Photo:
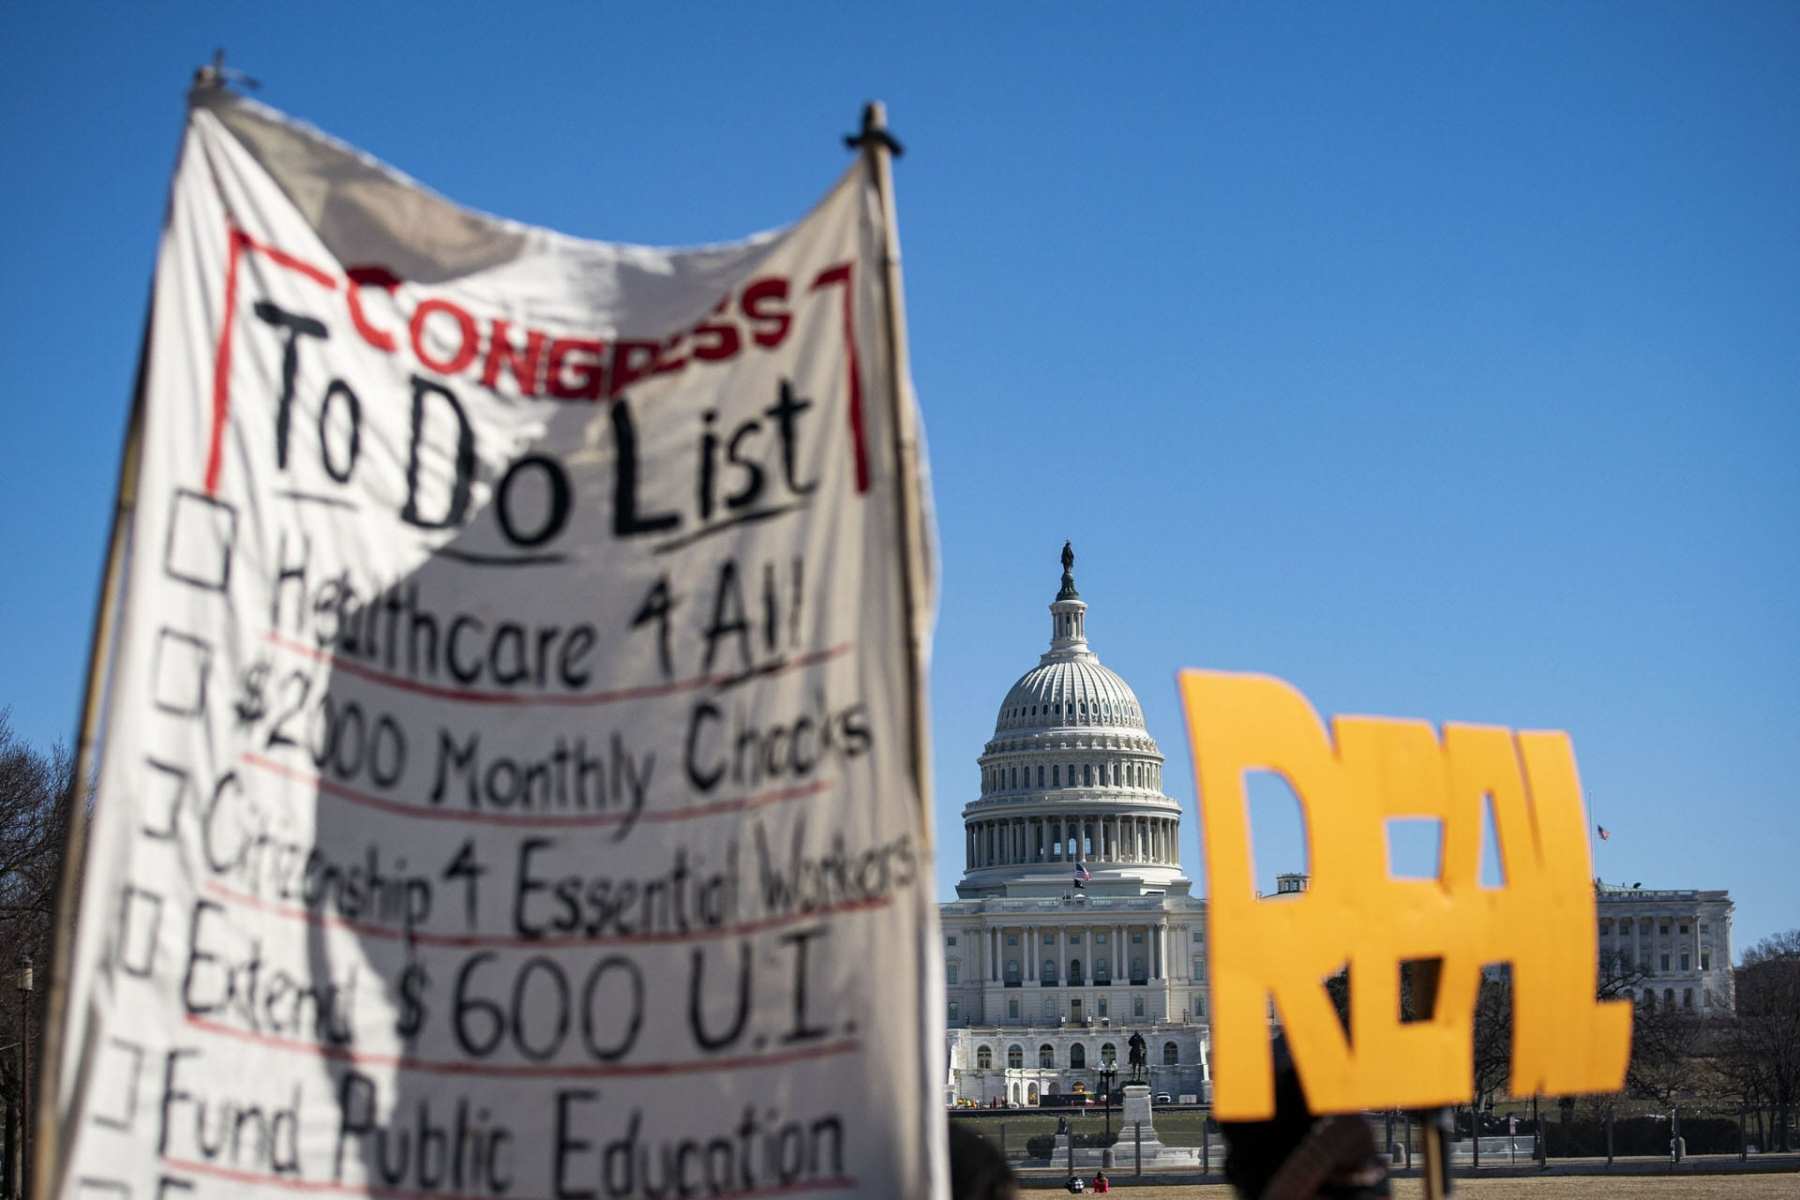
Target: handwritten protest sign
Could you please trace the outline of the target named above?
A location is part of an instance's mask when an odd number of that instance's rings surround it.
[[[1515,1095],[1616,1091],[1623,1083],[1630,1041],[1630,1002],[1595,1000],[1598,946],[1586,828],[1571,744],[1565,734],[1452,724],[1439,733],[1423,721],[1340,716],[1327,733],[1303,695],[1273,678],[1189,670],[1179,676],[1197,776],[1209,888],[1209,972],[1213,1002],[1215,1113],[1224,1120],[1262,1120],[1275,1111],[1268,1005],[1272,998],[1313,1111],[1450,1104],[1471,1098],[1474,1000],[1484,964],[1511,963],[1514,1019],[1511,1089]],[[1312,868],[1308,891],[1259,900],[1250,850],[1244,775],[1265,769],[1283,776],[1300,801]],[[1400,880],[1389,877],[1385,822],[1392,818],[1433,818],[1443,823],[1438,877]],[[1438,994],[1430,1018],[1402,1023],[1399,984],[1402,962],[1439,960]],[[1505,885],[1485,888],[1480,877],[1482,808],[1491,801]],[[1338,1021],[1322,981],[1347,964],[1351,983],[1348,1038]]]
[[[51,1097],[60,1134],[45,1192],[61,1196],[425,1195],[550,1197],[941,1193],[941,1009],[917,700],[929,599],[917,478],[898,449],[912,401],[883,325],[886,211],[870,157],[860,158],[803,222],[741,243],[678,252],[590,242],[462,210],[346,146],[217,88],[195,93],[161,248],[143,378],[137,479],[97,794]]]

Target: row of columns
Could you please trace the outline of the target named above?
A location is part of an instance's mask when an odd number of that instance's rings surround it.
[[[1121,815],[1095,815],[1074,817],[1022,817],[969,821],[966,826],[965,860],[970,869],[1024,864],[1077,861],[1174,865],[1178,863],[1178,819]]]
[[[1098,763],[1097,780],[1094,761],[1066,764],[1066,780],[1062,763],[1051,764],[1047,775],[1045,764],[996,765],[985,768],[982,773],[982,794],[1002,791],[1035,790],[1099,786],[1106,787],[1159,790],[1161,786],[1160,765],[1148,760],[1109,760]],[[1033,765],[1037,768],[1037,782],[1032,784]],[[1083,768],[1077,781],[1077,766]]]
[[[1634,963],[1648,974],[1680,974],[1679,953],[1689,953],[1690,971],[1699,971],[1703,946],[1698,913],[1690,910],[1667,913],[1636,913],[1616,918],[1614,928],[1619,931],[1616,935],[1604,936],[1600,943],[1601,953],[1631,949]],[[1668,972],[1662,971],[1659,956],[1665,946],[1672,952]],[[1666,940],[1659,930],[1666,924],[1671,931]],[[1688,934],[1679,933],[1680,923],[1688,923]]]
[[[1067,985],[1071,957],[1080,957],[1087,965],[1081,984],[1086,985],[1095,978],[1095,964],[1103,960],[1110,964],[1109,980],[1122,981],[1130,980],[1129,934],[1138,929],[1149,932],[1145,945],[1147,979],[1154,981],[1168,978],[1168,924],[1161,922],[1146,925],[1114,924],[1068,924],[1015,926],[1021,933],[1020,979],[1028,983]],[[991,983],[1010,982],[1004,967],[1006,930],[998,926],[987,929],[986,978]],[[1071,954],[1070,934],[1080,932],[1086,939],[1079,955]],[[1109,942],[1105,954],[1095,954],[1095,933],[1106,933]],[[1042,979],[1042,961],[1050,957],[1057,967],[1053,979]],[[1047,947],[1042,940],[1047,932],[1054,939]]]

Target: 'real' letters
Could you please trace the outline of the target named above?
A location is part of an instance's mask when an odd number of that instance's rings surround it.
[[[1272,999],[1314,1112],[1450,1104],[1472,1095],[1473,1010],[1481,971],[1486,964],[1511,964],[1514,1013],[1511,1090],[1515,1095],[1602,1092],[1622,1087],[1631,1042],[1629,1001],[1596,1001],[1597,935],[1585,819],[1571,743],[1566,734],[1451,724],[1439,731],[1420,720],[1338,716],[1328,732],[1303,694],[1273,677],[1188,670],[1179,677],[1196,772],[1209,886],[1209,973],[1213,993],[1215,1114],[1221,1120],[1265,1119],[1275,1110],[1268,1005]],[[1244,777],[1252,771],[1272,771],[1287,780],[1300,802],[1311,859],[1311,887],[1300,894],[1260,900],[1255,889]],[[1386,821],[1395,818],[1434,818],[1442,822],[1442,850],[1435,879],[1393,879],[1387,870]],[[1434,960],[1441,964],[1436,1002],[1428,1018],[1402,1023],[1399,992],[1402,963]],[[1479,878],[1483,801],[1491,801],[1505,885],[1485,888]],[[1352,981],[1348,1038],[1336,1018],[1323,980],[1348,964]]]

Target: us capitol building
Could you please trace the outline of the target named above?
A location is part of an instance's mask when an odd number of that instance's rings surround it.
[[[947,1101],[1028,1105],[1100,1090],[1099,1069],[1110,1060],[1127,1076],[1127,1043],[1134,1032],[1144,1035],[1152,1093],[1210,1102],[1210,1037],[1205,970],[1205,901],[1192,896],[1179,862],[1180,804],[1162,792],[1163,759],[1130,685],[1102,664],[1086,642],[1086,609],[1075,586],[1072,550],[1065,544],[1061,587],[1052,603],[1050,649],[1009,689],[980,758],[980,796],[964,807],[966,868],[955,901],[940,906],[947,989]],[[1726,890],[1646,890],[1595,882],[1602,967],[1630,978],[1624,993],[1641,1006],[1673,1006],[1708,1017],[1733,1011],[1731,901]],[[1280,875],[1276,894],[1305,890],[1304,874]]]
[[[1133,1032],[1144,1035],[1152,1092],[1208,1100],[1210,1036],[1207,1022],[1203,901],[1191,896],[1179,862],[1180,804],[1162,792],[1163,758],[1130,685],[1100,662],[1086,641],[1086,606],[1075,587],[1072,550],[1065,544],[1061,587],[1052,603],[1050,648],[1006,693],[992,737],[980,758],[980,795],[964,807],[966,869],[955,901],[940,906],[946,963],[948,1047],[947,1099],[1032,1105],[1050,1096],[1100,1092],[1098,1069],[1110,1060],[1127,1076],[1127,1043]]]

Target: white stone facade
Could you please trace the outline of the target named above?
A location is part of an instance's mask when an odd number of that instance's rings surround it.
[[[1086,606],[1074,588],[1071,553],[1066,555],[1061,589],[1053,602],[1050,650],[1009,690],[979,764],[979,795],[964,808],[966,870],[955,901],[941,907],[946,962],[949,1090],[951,1098],[1033,1105],[1042,1094],[1098,1093],[1100,1069],[1110,1049],[1122,1076],[1128,1076],[1126,1044],[1135,1030],[1149,1043],[1147,1078],[1154,1092],[1207,1097],[1210,1077],[1203,903],[1191,896],[1179,862],[1179,804],[1161,791],[1163,759],[1130,686],[1101,664],[1085,640]]]
[[[1650,889],[1599,884],[1596,891],[1602,969],[1630,977],[1641,976],[1629,991],[1640,1006],[1673,1006],[1705,1016],[1729,1015],[1735,1008],[1731,935],[1732,903],[1726,890]]]

